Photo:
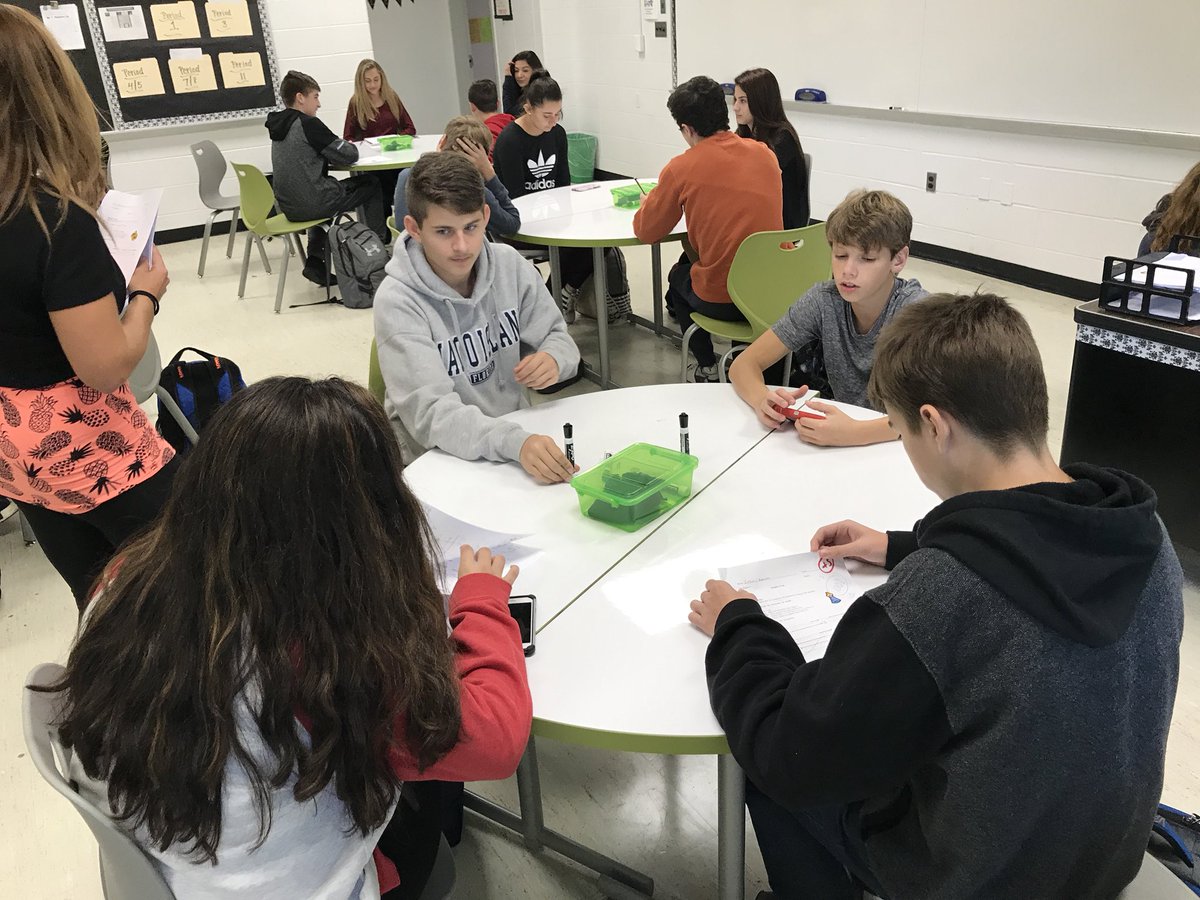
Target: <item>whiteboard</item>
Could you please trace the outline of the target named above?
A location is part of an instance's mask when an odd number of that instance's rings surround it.
[[[1019,0],[916,0],[906,3],[883,0],[752,0],[739,4],[709,0],[676,0],[679,80],[703,73],[725,83],[747,68],[764,65],[777,75],[786,100],[801,86],[826,89],[830,103],[884,109],[895,106],[914,111],[1196,134],[1200,134],[1200,104],[1195,97],[1200,39],[1200,2],[1189,0]]]

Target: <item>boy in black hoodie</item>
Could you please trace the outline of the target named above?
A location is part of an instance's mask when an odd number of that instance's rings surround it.
[[[346,167],[357,161],[360,155],[356,146],[336,136],[316,115],[320,107],[320,88],[316,81],[304,73],[289,71],[281,81],[280,94],[287,108],[269,114],[266,123],[272,142],[273,186],[279,210],[292,221],[331,218],[341,213],[362,208],[365,223],[386,244],[390,242],[378,178],[359,174],[340,181],[328,175],[329,163]],[[322,286],[331,281],[325,265],[326,232],[320,226],[310,229],[304,277]]]
[[[921,480],[943,500],[910,532],[877,532],[850,520],[820,528],[811,549],[829,558],[856,558],[892,569],[888,582],[860,597],[847,611],[821,660],[806,661],[784,628],[764,616],[751,594],[711,580],[688,618],[713,638],[706,659],[712,706],[747,777],[747,801],[772,885],[773,897],[855,898],[858,883],[888,899],[1112,898],[1134,878],[1141,863],[1163,779],[1165,750],[1177,680],[1182,621],[1182,574],[1149,487],[1128,473],[1081,464],[1059,469],[1046,446],[1049,401],[1038,351],[1026,321],[1000,297],[937,295],[902,310],[879,337],[869,389],[873,402],[888,413]]]

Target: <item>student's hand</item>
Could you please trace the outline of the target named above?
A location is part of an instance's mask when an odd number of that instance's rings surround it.
[[[551,437],[545,435],[531,435],[523,444],[520,451],[520,465],[541,484],[552,484],[570,481],[579,468],[568,460]]]
[[[153,267],[149,268],[144,258],[139,261],[130,279],[128,287],[129,291],[140,290],[147,291],[160,300],[166,292],[170,280],[167,268],[156,245],[152,252]]]
[[[515,68],[514,63],[510,62],[506,65],[506,70],[508,75],[515,78]]]
[[[465,138],[458,138],[456,147],[467,156],[481,174],[485,182],[490,180],[496,176],[495,170],[486,150],[478,144]]]
[[[492,574],[505,580],[511,586],[515,581],[519,573],[519,568],[513,564],[505,573],[505,557],[498,555],[493,556],[490,549],[486,547],[481,547],[477,550],[465,544],[460,546],[460,559],[458,571],[459,578],[476,573]]]
[[[816,400],[808,402],[805,408],[826,414],[826,419],[802,417],[795,421],[795,428],[801,440],[812,445],[832,447],[861,445],[867,442],[862,430],[863,423],[851,417],[832,404]]]
[[[559,376],[559,367],[553,356],[543,351],[538,351],[520,360],[514,368],[513,373],[517,382],[523,386],[533,389],[541,389],[557,383]]]
[[[690,602],[691,611],[688,616],[689,621],[709,637],[713,636],[718,616],[725,606],[733,600],[742,598],[757,599],[755,595],[747,591],[736,589],[724,580],[709,580],[699,598]]]
[[[791,421],[774,407],[778,406],[785,408],[808,392],[807,386],[803,386],[797,389],[779,388],[767,388],[765,393],[755,409],[759,421],[768,428],[777,429]]]
[[[816,552],[824,559],[854,559],[880,566],[885,565],[888,543],[887,533],[874,530],[852,520],[843,521],[821,527],[810,540],[810,552]]]

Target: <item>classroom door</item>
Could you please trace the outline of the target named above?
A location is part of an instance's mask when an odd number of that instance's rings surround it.
[[[502,85],[502,80],[499,76],[492,13],[492,0],[466,0],[467,21],[466,25],[470,44],[470,65],[472,81],[486,78],[494,81],[499,89]]]

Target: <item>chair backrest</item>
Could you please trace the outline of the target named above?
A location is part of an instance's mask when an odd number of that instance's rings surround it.
[[[386,392],[385,385],[379,363],[378,352],[376,342],[373,338],[370,349],[368,379],[368,389],[378,402],[383,405]]]
[[[389,215],[386,220],[386,225],[394,238],[400,235],[400,230],[397,226],[396,220],[394,215]]]
[[[266,220],[271,215],[275,205],[275,197],[272,187],[262,172],[253,165],[233,163],[233,167],[238,179],[240,195],[241,217],[247,228],[253,231],[259,231]]]
[[[22,705],[24,732],[27,749],[37,770],[52,787],[71,802],[90,828],[99,845],[101,874],[105,897],[114,900],[133,898],[140,900],[174,900],[174,896],[156,866],[133,839],[115,825],[108,815],[74,790],[59,765],[58,758],[69,753],[59,745],[55,723],[61,710],[62,694],[31,691],[25,686]],[[26,686],[46,686],[60,679],[65,669],[60,665],[47,663],[35,667],[26,679]]]
[[[805,152],[803,155],[805,161],[806,171],[806,192],[811,198],[812,154]]]
[[[227,171],[227,163],[219,148],[212,141],[204,140],[191,145],[190,149],[199,173],[199,193],[202,202],[210,209],[225,209],[227,199],[221,194],[220,187]]]
[[[825,238],[825,223],[781,231],[760,232],[747,236],[738,248],[731,266],[727,283],[731,299],[755,329],[756,333],[763,333],[784,315],[790,306],[814,284],[830,278],[832,273],[830,250]]]
[[[137,403],[141,404],[154,396],[159,385],[163,368],[159,349],[152,330],[149,334],[146,351],[129,377],[128,382],[131,391]]]

